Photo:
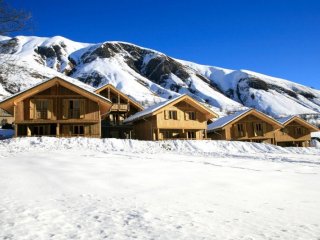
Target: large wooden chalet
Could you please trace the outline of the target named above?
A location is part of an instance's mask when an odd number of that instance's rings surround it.
[[[207,138],[206,132],[207,130],[207,121],[218,116],[218,115],[194,99],[185,94],[180,96],[158,104],[135,114],[123,121],[127,124],[132,124],[133,128],[133,138],[143,140],[154,140],[177,139],[202,139]]]
[[[275,132],[275,140],[277,145],[285,147],[290,146],[305,147],[309,147],[310,145],[311,136],[311,132],[316,132],[320,130],[315,126],[309,123],[301,118],[297,116],[290,116],[286,117],[277,119],[283,126],[280,130]]]
[[[137,102],[119,90],[111,84],[107,84],[95,90],[95,92],[110,100],[112,102],[112,106],[110,112],[106,115],[102,117],[102,137],[111,138],[131,138],[132,125],[126,125],[122,122],[130,116],[138,112],[143,110],[143,107]]]
[[[240,111],[230,115],[220,118],[209,125],[208,126],[208,137],[215,140],[233,140],[238,141],[261,142],[275,144],[274,135],[275,131],[282,128],[282,124],[270,117],[254,109],[249,109]]]
[[[0,107],[14,116],[15,132],[15,136],[60,136],[67,137],[74,136],[101,137],[101,116],[107,114],[113,105],[110,100],[96,93],[88,86],[77,80],[63,79],[58,77],[54,77],[35,86],[24,91],[18,93],[4,100],[0,103]]]

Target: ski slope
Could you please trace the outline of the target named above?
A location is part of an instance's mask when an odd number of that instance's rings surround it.
[[[0,239],[153,239],[318,239],[320,235],[320,162],[320,149],[312,148],[283,148],[265,144],[215,141],[173,141],[151,142],[111,139],[91,139],[81,138],[67,139],[47,138],[7,139],[0,142]]]

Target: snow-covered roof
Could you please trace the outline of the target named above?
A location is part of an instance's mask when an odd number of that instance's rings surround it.
[[[68,77],[63,77],[57,76],[43,81],[33,86],[22,91],[18,92],[3,99],[1,102],[4,102],[15,97],[24,93],[30,90],[48,82],[56,78],[76,86],[87,92],[100,98],[111,103],[111,101],[107,98],[104,97],[99,94],[95,93],[95,88],[92,87],[76,79],[75,79]]]
[[[296,116],[292,115],[290,116],[279,118],[275,119],[282,124],[284,124],[289,121]]]
[[[124,120],[124,123],[128,123],[142,118],[147,116],[151,114],[165,106],[166,106],[175,101],[185,96],[187,96],[188,95],[184,94],[171,99],[154,105],[142,111],[138,112],[135,114]]]
[[[253,110],[250,108],[245,110],[239,111],[237,112],[232,114],[218,119],[212,123],[208,125],[208,131],[209,131],[224,127],[225,126],[229,123],[236,119],[245,114],[251,110]]]
[[[299,122],[306,127],[307,127],[313,130],[314,131],[319,131],[318,127],[312,124],[300,117],[295,115],[293,115],[289,116],[280,118],[278,118],[276,120],[283,125],[287,124],[288,123],[292,120],[295,119],[293,120],[298,120],[298,122]]]

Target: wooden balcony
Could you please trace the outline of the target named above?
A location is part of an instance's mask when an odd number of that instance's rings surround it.
[[[120,104],[114,103],[111,108],[112,111],[121,111],[125,112],[130,110],[129,109],[128,104]]]

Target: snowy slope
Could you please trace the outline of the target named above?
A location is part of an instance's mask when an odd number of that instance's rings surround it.
[[[287,80],[269,76],[246,70],[233,70],[201,65],[190,62],[178,60],[184,64],[185,64],[199,72],[215,83],[226,95],[248,107],[255,108],[274,117],[288,115],[302,114],[307,113],[320,113],[320,91]]]
[[[173,141],[151,142],[111,139],[92,139],[78,138],[68,139],[46,138],[18,138],[0,142],[0,239],[23,239],[28,240],[53,239],[88,239],[92,240],[105,239],[207,239],[214,240],[229,239],[246,240],[281,239],[285,240],[316,239],[320,236],[320,187],[318,183],[320,179],[320,150],[306,148],[286,149],[270,145],[252,143],[213,141]]]
[[[18,36],[14,38],[0,37],[0,44],[1,53],[13,56],[18,71],[8,76],[0,73],[0,97],[16,92],[54,75],[58,72],[80,80],[92,86],[97,87],[110,83],[145,106],[149,106],[182,94],[188,94],[195,98],[222,115],[248,107],[252,107],[275,117],[294,114],[315,113],[320,113],[320,91],[313,89],[282,79],[272,77],[246,70],[233,70],[210,66],[206,66],[173,58],[154,50],[123,42],[106,42],[95,44],[79,43],[59,36],[50,38]]]

